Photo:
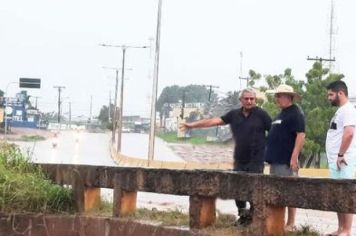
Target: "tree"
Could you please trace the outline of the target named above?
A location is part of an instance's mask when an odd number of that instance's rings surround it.
[[[211,112],[213,117],[221,116],[225,114],[229,111],[233,109],[236,109],[240,107],[240,102],[239,98],[240,94],[238,91],[231,91],[229,92],[228,92],[226,97],[216,100],[212,106]]]
[[[19,91],[21,92],[17,94],[17,97],[21,103],[22,101],[24,105],[26,108],[32,109],[34,108],[31,103],[29,99],[30,99],[31,96],[27,94],[27,91],[25,90],[21,90],[23,91]]]
[[[110,129],[112,129],[112,119],[109,123],[109,114],[111,119],[112,118],[114,113],[114,105],[112,104],[110,104],[110,115],[109,112],[109,107],[105,105],[103,105],[99,112],[98,119],[104,126]]]
[[[307,79],[307,83],[305,83],[305,90],[302,95],[303,97],[301,104],[306,115],[306,135],[305,156],[306,154],[304,166],[309,167],[312,165],[319,168],[320,166],[320,161],[321,153],[325,151],[325,145],[326,135],[329,125],[330,120],[335,112],[335,108],[331,107],[327,99],[326,87],[330,82],[343,79],[344,75],[340,74],[335,74],[329,73],[329,69],[323,68],[322,63],[316,62],[306,75]]]
[[[160,112],[160,118],[162,124],[162,118],[168,114],[170,110],[169,104],[182,102],[187,103],[204,103],[207,105],[211,102],[214,102],[217,98],[217,94],[213,91],[211,92],[210,97],[210,102],[209,100],[209,95],[210,91],[207,86],[201,85],[190,85],[182,87],[176,85],[172,85],[174,86],[169,86],[164,88],[157,101],[156,106],[156,110]]]
[[[3,97],[4,96],[4,92],[0,89],[0,97]]]

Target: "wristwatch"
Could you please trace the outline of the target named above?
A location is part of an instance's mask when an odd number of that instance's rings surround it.
[[[344,154],[338,153],[338,157],[344,157]]]

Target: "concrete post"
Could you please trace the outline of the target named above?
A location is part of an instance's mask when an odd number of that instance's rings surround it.
[[[216,208],[215,201],[216,203],[216,198],[209,197],[195,196],[190,196],[189,216],[190,218],[190,227],[193,228],[201,228],[214,224],[216,219]]]
[[[128,215],[133,214],[136,210],[136,208],[137,192],[130,191],[126,191],[120,188],[115,188],[114,190],[113,211],[113,216],[116,217]]]
[[[284,235],[285,215],[285,207],[277,206],[267,206],[267,210],[266,227],[266,231],[267,235],[280,236]]]
[[[94,209],[98,209],[100,206],[101,199],[100,197],[101,189],[99,188],[85,188],[84,197],[84,203],[85,211],[91,210]]]
[[[77,212],[84,212],[85,207],[84,206],[84,195],[85,189],[83,180],[78,170],[74,169],[73,169],[71,173],[72,186],[75,203],[75,207]]]

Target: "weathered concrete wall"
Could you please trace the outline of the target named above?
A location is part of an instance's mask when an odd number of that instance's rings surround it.
[[[280,232],[272,232],[273,235],[283,235],[284,217],[270,218],[281,214],[274,214],[275,209],[281,206],[290,206],[300,208],[341,212],[356,213],[356,180],[340,180],[309,178],[283,177],[255,174],[238,173],[233,171],[195,170],[178,170],[122,167],[114,167],[79,165],[41,164],[51,178],[60,184],[69,184],[73,186],[78,211],[82,211],[85,205],[84,195],[88,188],[114,188],[114,199],[113,216],[120,216],[135,210],[136,192],[139,191],[190,196],[191,204],[189,211],[191,228],[202,228],[214,223],[215,219],[215,198],[236,199],[253,202],[255,209],[252,224],[246,230],[246,235],[270,235],[269,229],[276,229]],[[271,225],[270,222],[281,222],[277,225]]]
[[[321,178],[289,178],[265,175],[240,173],[229,171],[195,170],[179,170],[111,167],[97,166],[75,165],[42,164],[43,168],[47,171],[50,177],[58,183],[63,184],[72,184],[75,180],[74,175],[80,176],[82,184],[86,187],[113,188],[117,182],[119,186],[126,191],[141,191],[190,196],[216,197],[226,199],[254,200],[259,201],[261,197],[266,204],[273,205],[291,206],[301,208],[320,210],[334,211],[356,213],[356,180],[337,180]]]
[[[46,215],[38,214],[34,215],[30,214],[17,214],[10,215],[0,214],[0,236],[16,236],[20,235],[27,236],[152,236],[204,236],[203,234],[185,229],[163,227],[149,224],[115,218],[95,217],[73,216],[68,216]]]

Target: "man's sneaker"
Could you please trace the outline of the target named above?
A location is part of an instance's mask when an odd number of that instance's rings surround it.
[[[252,223],[252,217],[250,216],[241,216],[234,224],[234,226],[241,227],[245,227]]]

